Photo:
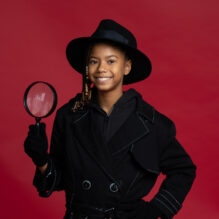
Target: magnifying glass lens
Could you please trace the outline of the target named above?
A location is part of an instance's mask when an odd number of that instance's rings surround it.
[[[54,104],[54,96],[53,92],[49,86],[44,83],[38,83],[33,86],[30,89],[27,95],[26,103],[29,110],[32,115],[36,117],[43,117],[47,115],[51,110]]]

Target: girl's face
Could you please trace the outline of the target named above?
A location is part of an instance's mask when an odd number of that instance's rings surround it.
[[[111,44],[103,43],[102,42],[96,44],[92,47],[88,61],[88,68],[89,78],[93,84],[98,90],[99,91],[115,91],[122,92],[123,76],[129,74],[129,73],[131,69],[131,59],[127,60],[125,56],[125,53],[118,48],[110,45]]]

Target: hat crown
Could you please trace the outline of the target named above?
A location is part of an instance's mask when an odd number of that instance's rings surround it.
[[[133,48],[137,48],[137,43],[136,39],[132,33],[127,29],[113,20],[109,19],[103,19],[99,24],[97,28],[93,34],[90,36],[93,38],[99,39],[103,38],[111,40],[116,41],[123,44],[128,45]]]

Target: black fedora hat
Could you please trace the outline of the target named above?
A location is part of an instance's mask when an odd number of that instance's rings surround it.
[[[85,72],[85,66],[87,61],[87,57],[89,46],[92,42],[104,40],[102,41],[108,41],[113,42],[125,48],[128,54],[132,61],[132,66],[131,70],[129,74],[124,76],[123,84],[130,84],[136,82],[142,81],[150,75],[151,71],[151,63],[148,57],[143,53],[137,49],[137,44],[136,40],[134,36],[130,31],[111,19],[103,19],[99,24],[97,28],[93,34],[89,37],[82,37],[71,40],[67,46],[66,51],[67,58],[72,67],[79,73],[84,74]]]

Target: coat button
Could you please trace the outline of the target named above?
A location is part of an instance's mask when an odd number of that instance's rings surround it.
[[[118,190],[118,185],[115,183],[111,183],[110,186],[110,191],[113,192],[117,192]]]
[[[89,180],[85,180],[82,182],[82,186],[84,190],[89,190],[91,187],[91,182]]]

